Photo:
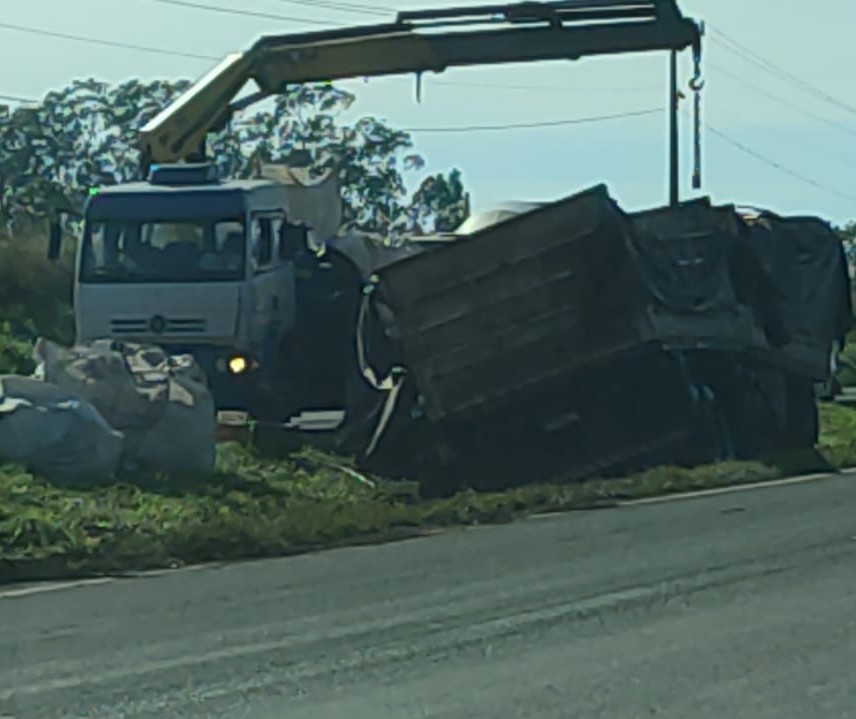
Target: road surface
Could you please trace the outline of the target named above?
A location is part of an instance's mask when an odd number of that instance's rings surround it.
[[[69,587],[0,587],[0,715],[19,719],[151,717],[256,719],[454,717],[764,719],[856,717],[856,477],[839,477],[811,483],[531,520],[510,525],[461,531],[403,543]]]

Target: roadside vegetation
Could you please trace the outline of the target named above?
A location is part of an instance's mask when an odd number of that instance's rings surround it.
[[[264,462],[235,442],[219,446],[217,473],[212,477],[174,479],[159,477],[96,488],[57,488],[15,466],[0,467],[0,581],[32,580],[175,567],[197,563],[280,556],[324,548],[415,537],[440,528],[507,522],[530,514],[612,506],[617,502],[688,491],[754,483],[797,472],[826,471],[830,466],[856,466],[856,411],[824,405],[821,457],[792,458],[784,463],[728,463],[691,469],[663,467],[622,479],[597,480],[575,485],[534,485],[498,493],[462,492],[449,499],[422,500],[417,485],[365,476],[344,459],[306,451],[284,462]]]
[[[32,371],[31,347],[34,339],[43,334],[67,345],[73,338],[73,319],[71,305],[71,258],[67,255],[59,262],[51,263],[46,260],[46,232],[39,222],[24,227],[11,238],[8,233],[0,233],[0,374],[18,372],[27,374]]]

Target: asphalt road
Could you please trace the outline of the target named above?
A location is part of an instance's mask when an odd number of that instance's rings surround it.
[[[150,717],[255,719],[453,717],[764,719],[856,717],[856,476],[804,484],[532,520],[505,526],[462,531],[404,543],[65,588],[0,587],[0,714],[20,719]]]

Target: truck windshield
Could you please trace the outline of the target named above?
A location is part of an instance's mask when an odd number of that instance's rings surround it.
[[[242,219],[187,221],[89,221],[84,231],[79,280],[84,283],[127,282],[191,282],[236,281],[244,277],[246,238],[245,225]]]

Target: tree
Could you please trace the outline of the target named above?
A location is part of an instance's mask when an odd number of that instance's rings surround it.
[[[439,173],[426,179],[410,200],[407,196],[404,173],[422,169],[425,160],[413,150],[412,138],[406,133],[394,129],[378,118],[366,115],[349,126],[339,122],[340,116],[352,107],[356,99],[354,95],[328,84],[297,86],[276,99],[273,110],[236,121],[231,128],[215,137],[209,149],[218,160],[224,173],[242,176],[250,175],[258,163],[284,161],[296,150],[309,151],[315,170],[320,173],[336,167],[343,190],[345,227],[387,235],[413,231],[442,212],[441,226],[457,225],[465,219],[468,199],[462,185],[460,171],[454,169],[449,177]],[[442,197],[448,197],[453,206],[442,206]]]
[[[3,211],[7,218],[20,213],[39,216],[45,213],[49,206],[64,205],[79,208],[92,185],[115,183],[135,178],[139,155],[136,143],[136,131],[190,83],[184,81],[173,83],[161,81],[146,83],[130,81],[112,88],[94,79],[74,81],[63,90],[49,93],[37,108],[22,107],[0,122],[0,129],[4,142],[0,152],[0,171],[3,183]]]
[[[851,265],[856,264],[856,221],[850,221],[842,227],[836,228],[844,246],[845,253]]]
[[[282,162],[296,150],[307,150],[317,173],[336,167],[343,190],[345,227],[386,235],[423,229],[450,229],[465,219],[469,201],[457,169],[447,176],[441,173],[429,176],[409,199],[405,182],[407,173],[424,168],[424,160],[413,148],[412,137],[369,115],[345,125],[340,116],[354,105],[355,96],[329,84],[297,86],[275,100],[271,109],[256,111],[237,118],[209,141],[209,151],[224,176],[250,177],[260,162]],[[0,210],[6,220],[22,215],[39,217],[58,204],[80,208],[91,186],[126,181],[138,176],[137,130],[190,85],[187,81],[145,83],[134,80],[112,87],[94,79],[76,81],[61,91],[49,93],[37,108],[20,108],[0,121]]]
[[[438,232],[450,232],[456,229],[470,213],[470,198],[464,187],[460,171],[454,168],[448,176],[441,173],[427,177],[414,194],[410,209],[412,223],[421,229]]]

